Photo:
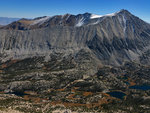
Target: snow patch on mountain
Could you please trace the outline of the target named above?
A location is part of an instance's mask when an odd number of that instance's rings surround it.
[[[101,17],[110,16],[115,16],[117,14],[115,13],[110,13],[112,14],[101,15],[91,14],[91,15],[90,19],[101,18]]]
[[[68,20],[71,15],[68,15],[66,19],[66,22]]]
[[[101,15],[92,14],[90,18],[91,19],[99,18],[103,16]]]
[[[85,18],[83,17],[77,22],[76,27],[79,27],[83,25],[84,23]]]
[[[47,16],[46,17],[36,20],[31,24],[33,25],[38,24],[42,24],[51,18],[52,17]]]
[[[124,14],[123,16],[123,20],[124,26],[123,25],[124,29],[123,27],[124,30],[124,34],[126,30],[126,20]]]
[[[104,15],[105,16],[115,16],[116,14],[117,13],[113,13]]]
[[[125,15],[120,15],[122,16],[118,16],[118,19],[123,28],[124,34],[126,30],[126,19]]]

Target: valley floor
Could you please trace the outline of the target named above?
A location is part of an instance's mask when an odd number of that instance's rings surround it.
[[[0,75],[0,113],[38,113],[77,113],[88,113],[126,113],[150,113],[150,76],[149,78],[150,71],[150,67],[132,62],[127,62],[122,66],[118,67],[114,67],[108,66],[100,67],[96,73],[90,76],[89,75],[85,76],[87,71],[82,65],[90,65],[86,62],[79,65],[72,59],[63,60],[58,62],[53,59],[54,63],[52,62],[41,62],[44,61],[42,58],[29,58],[29,59],[9,61],[0,65],[1,74]],[[76,68],[81,66],[82,64],[81,68]]]

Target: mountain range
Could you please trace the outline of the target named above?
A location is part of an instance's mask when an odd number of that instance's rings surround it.
[[[76,53],[82,49],[89,52],[93,56],[103,64],[112,65],[120,65],[124,63],[122,62],[128,61],[132,61],[143,62],[141,57],[145,52],[149,51],[150,24],[147,23],[137,17],[133,15],[127,10],[122,10],[115,13],[102,16],[88,13],[76,15],[72,15],[68,14],[64,15],[59,15],[51,17],[43,17],[37,18],[32,20],[24,19],[19,20],[7,25],[0,28],[0,33],[2,34],[0,37],[0,49],[1,53],[7,54],[8,58],[12,57],[21,59],[25,56],[28,57],[37,55],[41,55],[46,56],[50,53],[54,51],[59,51],[65,53],[71,52]]]
[[[12,18],[4,17],[0,17],[0,25],[7,25],[15,21],[17,21],[21,19],[19,18]]]
[[[11,110],[17,113],[21,112],[36,113],[51,113],[49,112],[71,113],[71,111],[79,113],[83,112],[106,113],[150,113],[150,79],[149,75],[150,71],[150,24],[142,20],[128,11],[124,9],[112,14],[102,15],[98,15],[90,13],[87,13],[75,15],[70,14],[51,16],[53,17],[46,16],[33,19],[20,19],[9,24],[0,27],[0,98],[0,110],[6,111]]]

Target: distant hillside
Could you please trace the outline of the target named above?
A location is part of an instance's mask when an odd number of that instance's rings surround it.
[[[17,21],[21,18],[12,18],[4,17],[0,17],[0,25],[6,25],[11,23],[15,21]]]

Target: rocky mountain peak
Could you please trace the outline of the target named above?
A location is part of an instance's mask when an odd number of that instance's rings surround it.
[[[124,9],[122,9],[117,13],[125,13],[128,14],[126,13],[131,14],[128,10]]]
[[[117,15],[120,16],[130,17],[135,16],[128,11],[128,10],[123,9],[118,12],[116,12],[116,17]]]

